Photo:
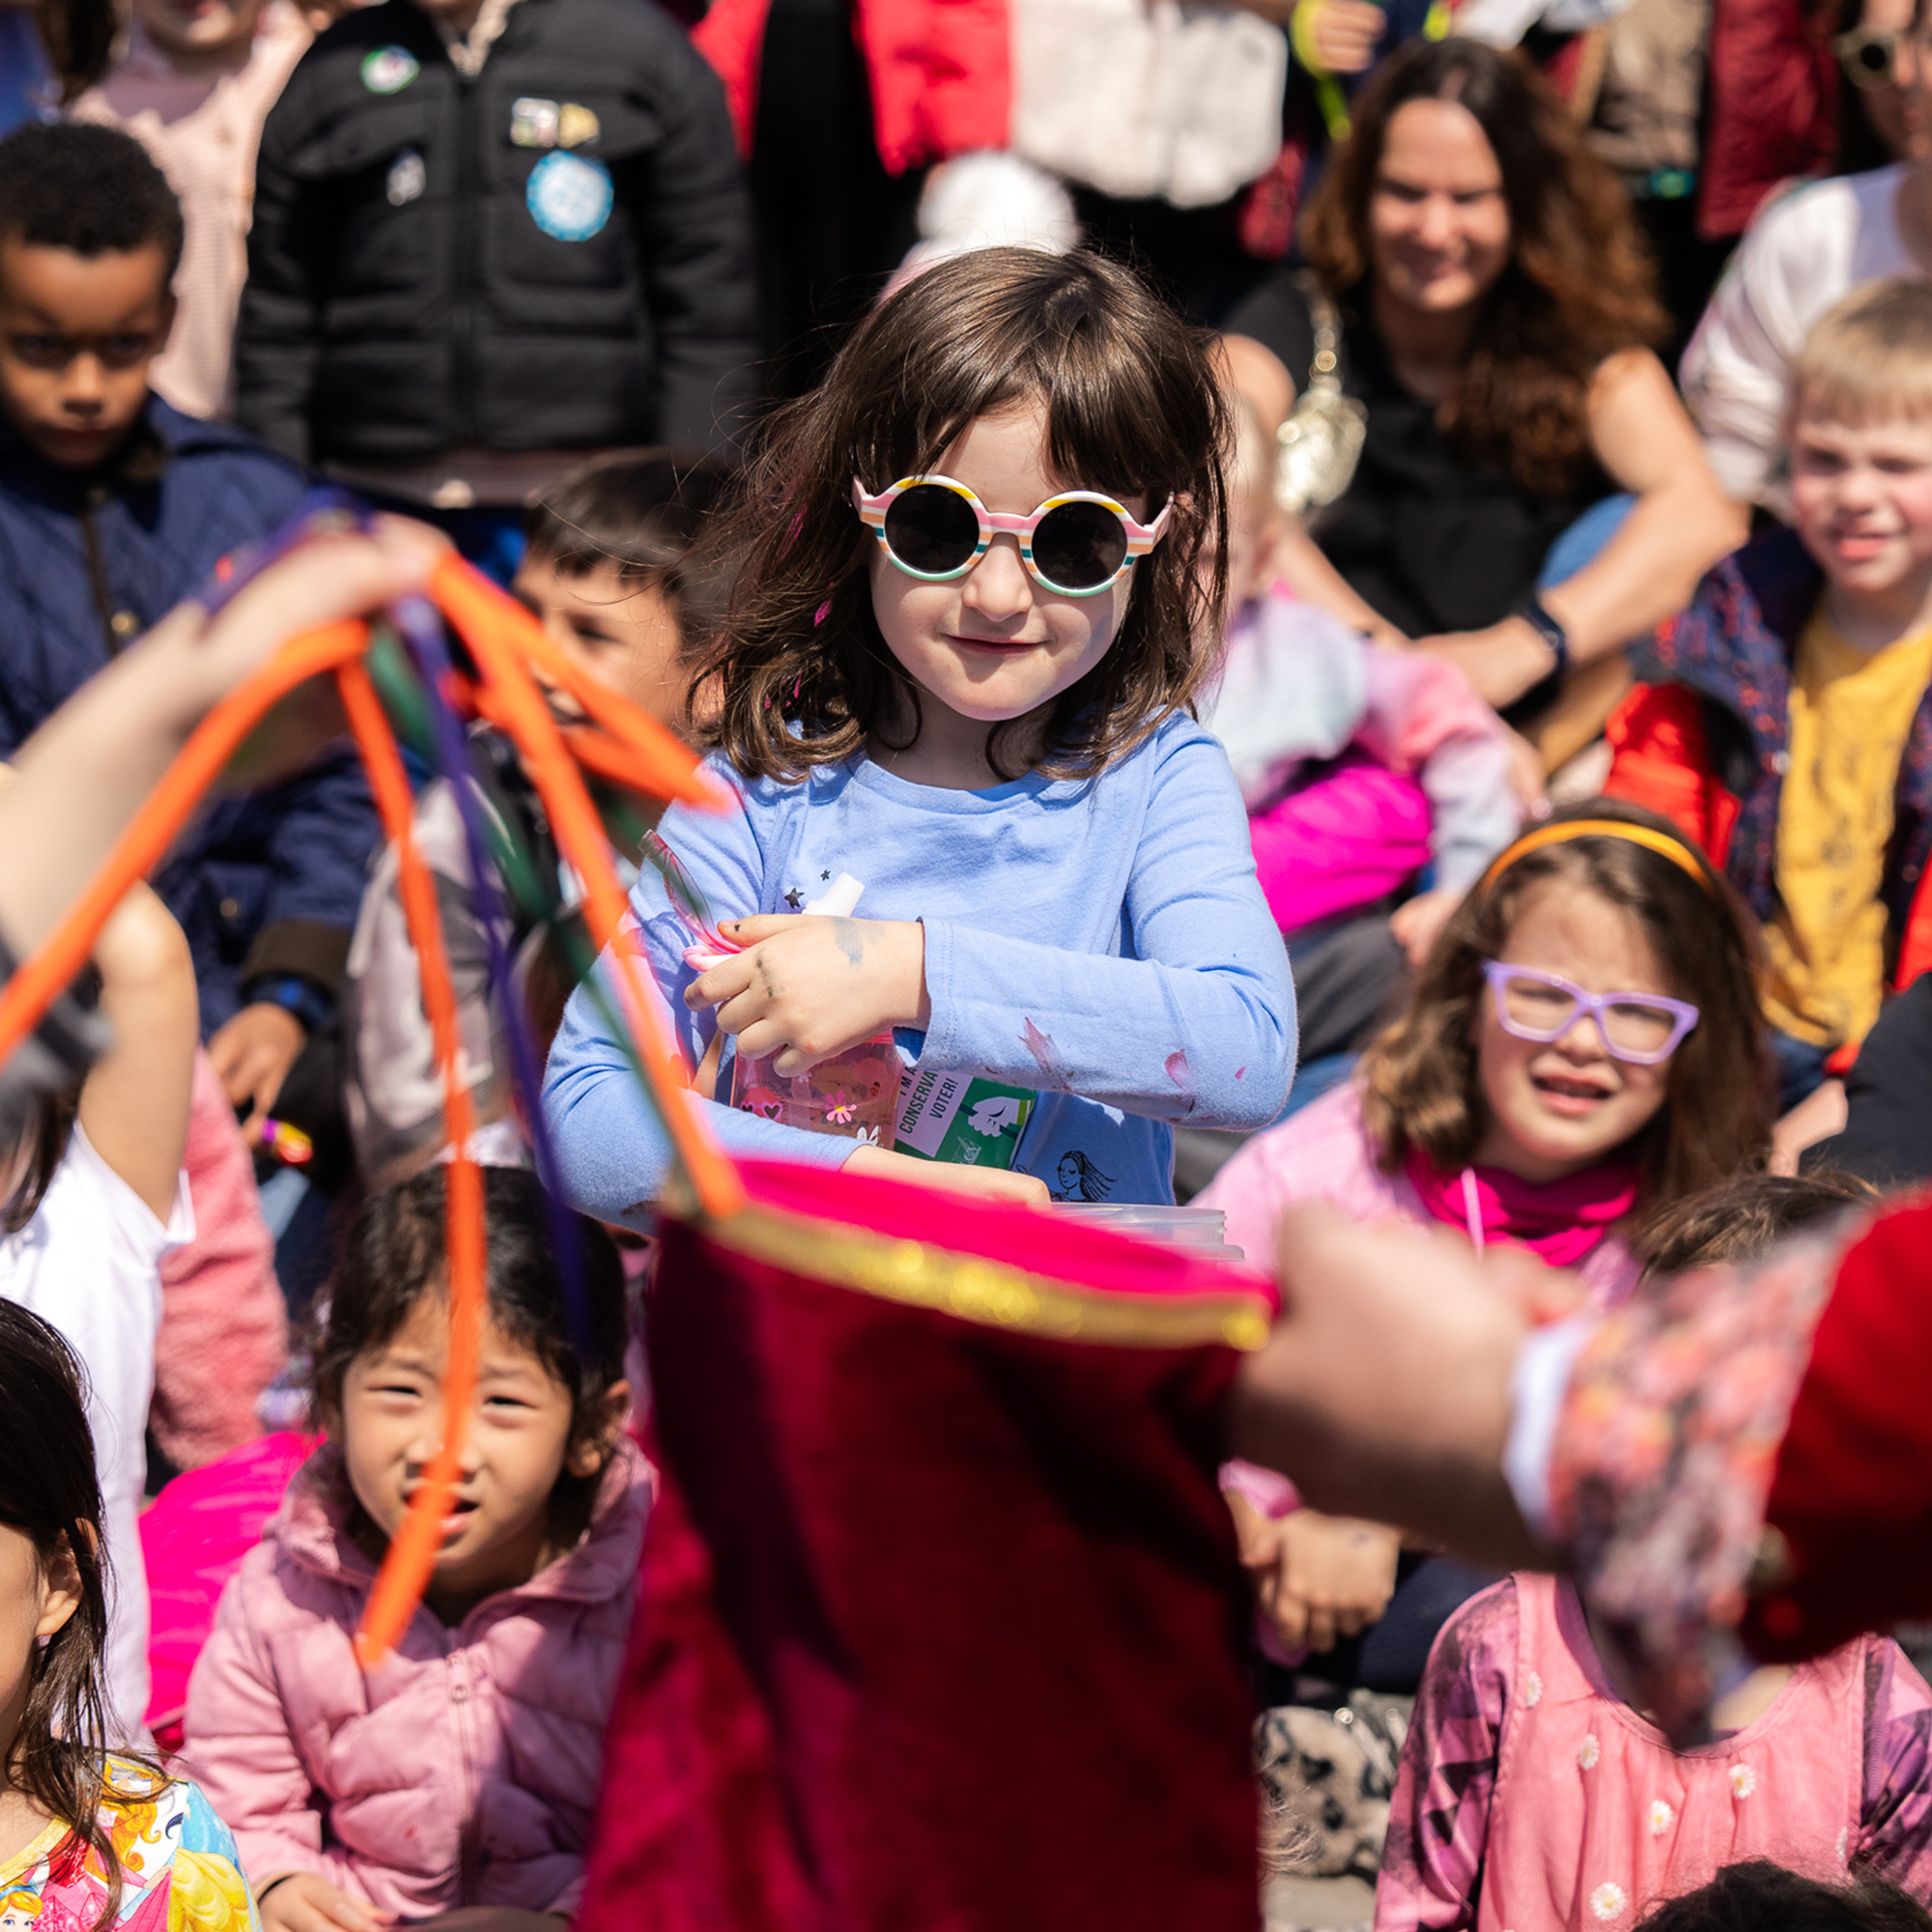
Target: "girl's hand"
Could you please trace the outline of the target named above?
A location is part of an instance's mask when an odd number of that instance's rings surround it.
[[[1045,1183],[1037,1178],[999,1169],[923,1160],[874,1146],[861,1144],[840,1171],[900,1180],[989,1201],[1039,1208],[1048,1206],[1051,1198]]]
[[[208,1040],[208,1052],[232,1105],[250,1104],[243,1130],[251,1129],[271,1110],[286,1076],[306,1043],[307,1034],[300,1020],[275,1002],[258,1001],[241,1009]]]
[[[1356,74],[1368,70],[1387,30],[1387,17],[1381,6],[1371,0],[1315,0],[1307,31],[1308,40],[1327,71],[1333,74]],[[1299,0],[1306,7],[1311,0]]]
[[[315,1873],[300,1872],[273,1881],[258,1903],[264,1932],[373,1932],[393,1922],[392,1915],[384,1914]]]
[[[683,995],[692,1009],[716,1008],[720,1029],[736,1037],[739,1055],[759,1060],[776,1055],[775,1071],[789,1078],[892,1026],[925,1027],[930,1017],[923,979],[923,928],[915,922],[885,922],[809,915],[767,915],[724,923],[719,930],[747,950],[703,973]]]
[[[1438,936],[1465,895],[1462,890],[1439,888],[1407,900],[1390,915],[1390,933],[1403,948],[1411,970],[1419,972],[1426,963]]]
[[[1402,1537],[1398,1531],[1366,1520],[1327,1516],[1310,1509],[1298,1509],[1280,1520],[1278,1561],[1272,1592],[1264,1603],[1283,1643],[1291,1649],[1304,1645],[1316,1652],[1330,1651],[1339,1637],[1353,1637],[1382,1617],[1393,1593]]]

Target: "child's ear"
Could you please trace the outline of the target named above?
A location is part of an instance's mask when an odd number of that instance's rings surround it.
[[[620,1380],[611,1385],[581,1420],[579,1432],[567,1451],[565,1467],[571,1475],[582,1479],[599,1473],[609,1461],[632,1406],[629,1381]]]
[[[64,1628],[79,1608],[84,1597],[84,1587],[79,1564],[67,1535],[63,1533],[44,1561],[42,1581],[42,1598],[35,1634],[41,1638],[51,1637]],[[77,1526],[98,1560],[99,1540],[92,1524],[83,1522]]]

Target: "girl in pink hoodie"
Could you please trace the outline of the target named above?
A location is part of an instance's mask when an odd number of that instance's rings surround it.
[[[1768,1138],[1770,1070],[1752,1015],[1753,943],[1726,884],[1661,817],[1601,799],[1562,810],[1505,850],[1450,917],[1403,1014],[1366,1052],[1354,1079],[1245,1145],[1198,1201],[1226,1211],[1228,1239],[1264,1266],[1272,1258],[1280,1215],[1299,1201],[1326,1200],[1361,1221],[1390,1218],[1447,1226],[1476,1245],[1520,1247],[1552,1266],[1575,1270],[1599,1307],[1624,1299],[1639,1272],[1625,1236],[1666,1206],[1761,1159]],[[1267,1624],[1282,1646],[1326,1651],[1380,1617],[1397,1579],[1396,1532],[1300,1512],[1287,1479],[1238,1463],[1223,1472]],[[1360,1661],[1374,1690],[1412,1690],[1435,1628],[1450,1609],[1411,1558],[1402,1585],[1428,1600],[1426,1616],[1399,1596],[1388,1625]]]
[[[629,1404],[623,1275],[610,1239],[590,1222],[575,1224],[587,1307],[569,1317],[546,1207],[534,1179],[518,1170],[485,1170],[490,1302],[458,1495],[424,1602],[389,1659],[365,1672],[352,1641],[380,1561],[441,1439],[448,1335],[443,1293],[445,1170],[439,1166],[370,1201],[351,1231],[312,1370],[315,1419],[330,1438],[296,1475],[283,1509],[229,1585],[189,1686],[184,1756],[235,1833],[269,1932],[370,1932],[388,1919],[428,1920],[461,1907],[487,1907],[489,1932],[556,1932],[547,1916],[573,1913],[598,1784],[604,1730],[628,1634],[650,1492],[649,1469],[621,1429]]]

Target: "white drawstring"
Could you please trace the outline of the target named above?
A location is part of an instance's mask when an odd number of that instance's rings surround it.
[[[1465,1167],[1462,1175],[1462,1188],[1469,1236],[1479,1257],[1484,1253],[1486,1244],[1473,1168]]]

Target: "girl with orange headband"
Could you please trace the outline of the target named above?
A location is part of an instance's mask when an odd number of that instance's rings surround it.
[[[1244,1147],[1200,1200],[1228,1213],[1228,1238],[1265,1263],[1283,1211],[1301,1200],[1329,1200],[1360,1220],[1397,1219],[1453,1229],[1478,1248],[1513,1245],[1578,1274],[1599,1306],[1623,1300],[1638,1275],[1626,1236],[1671,1203],[1760,1159],[1768,1143],[1772,1077],[1758,1031],[1752,943],[1728,888],[1662,817],[1600,800],[1563,811],[1507,848],[1447,923],[1401,1017],[1367,1050],[1353,1079]],[[1233,1463],[1224,1474],[1272,1645],[1335,1651],[1297,1666],[1333,1687],[1412,1691],[1436,1628],[1483,1578],[1432,1558],[1399,1557],[1396,1532],[1304,1512],[1284,1479]]]

